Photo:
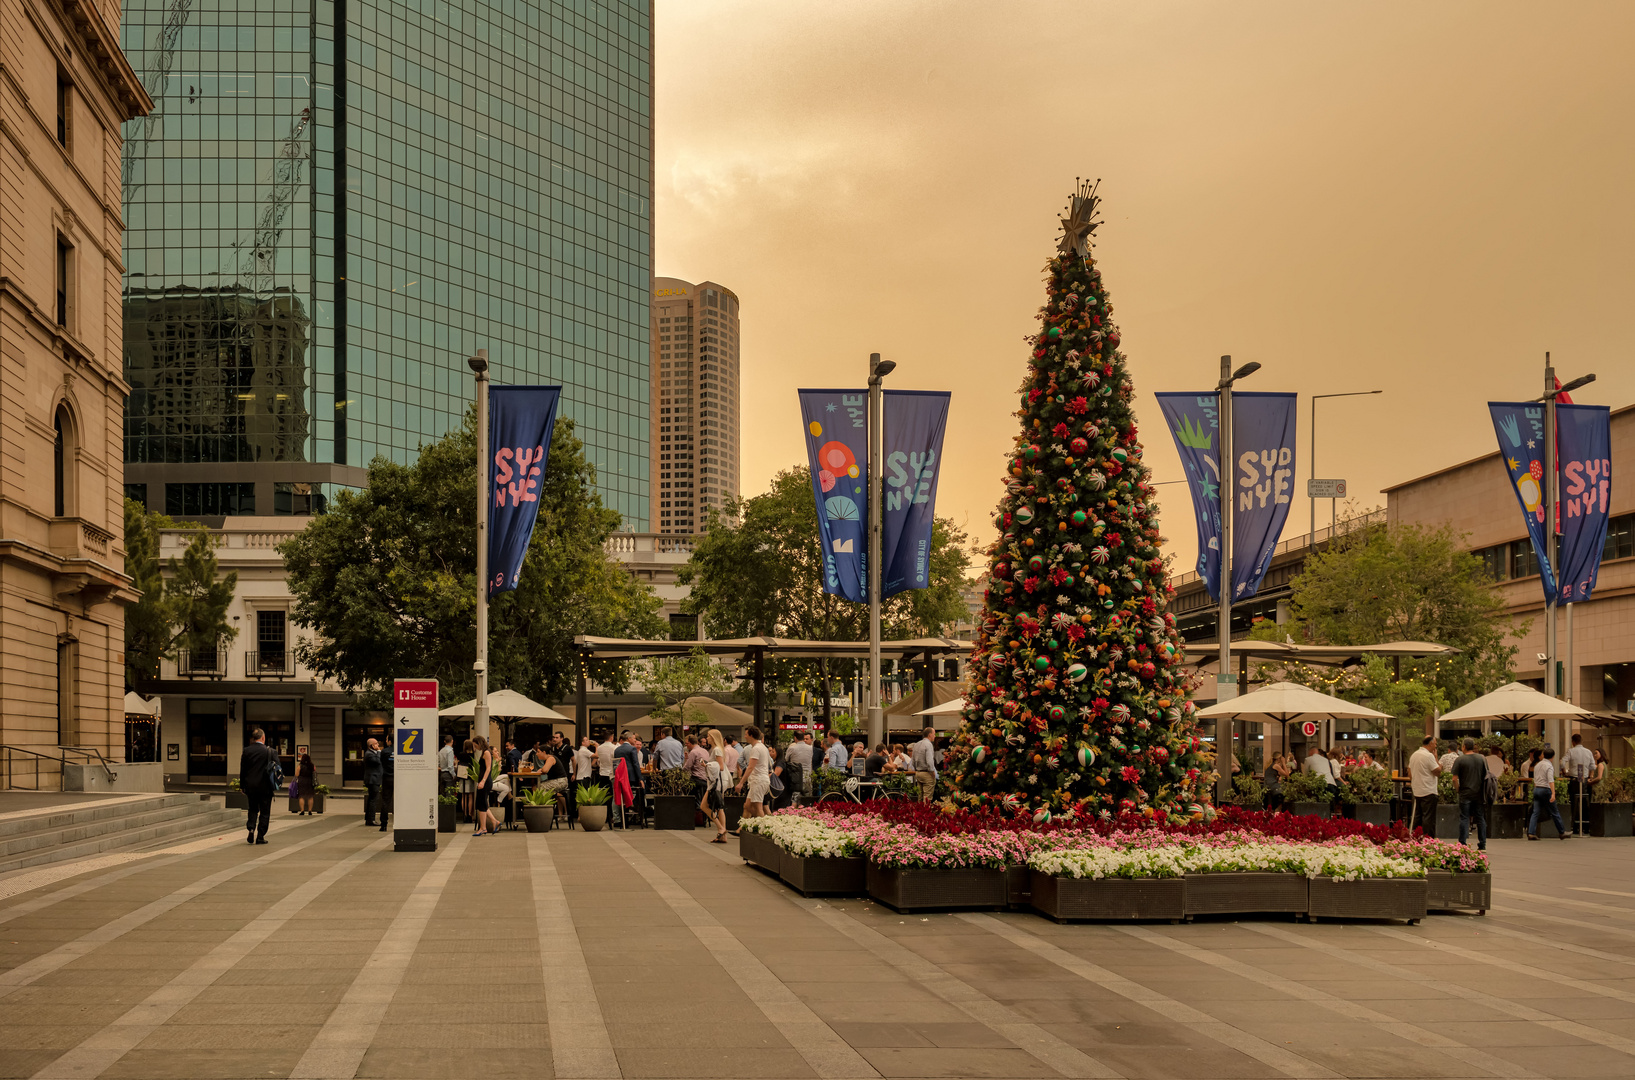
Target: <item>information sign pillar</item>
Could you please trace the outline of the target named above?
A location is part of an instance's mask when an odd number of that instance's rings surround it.
[[[438,780],[435,753],[438,728],[439,686],[435,679],[402,679],[394,681],[393,697],[395,774],[393,807],[394,851],[435,851],[437,846],[437,814]]]

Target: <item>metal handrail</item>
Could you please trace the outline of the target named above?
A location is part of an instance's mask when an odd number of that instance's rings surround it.
[[[111,785],[117,778],[117,774],[100,751],[94,748],[61,746],[53,748],[58,754],[7,744],[0,744],[4,764],[0,769],[0,789],[17,790],[14,780],[15,772],[12,762],[12,754],[22,754],[34,758],[34,786],[31,790],[40,790],[40,761],[53,761],[59,765],[59,790],[63,769],[70,763],[68,755],[77,754],[83,756],[83,762],[72,762],[88,764],[93,757],[102,767]]]

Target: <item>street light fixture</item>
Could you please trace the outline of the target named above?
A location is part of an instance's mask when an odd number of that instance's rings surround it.
[[[1352,396],[1368,396],[1380,394],[1382,390],[1311,395],[1311,450],[1309,460],[1310,476],[1316,479],[1315,460],[1316,432],[1316,401],[1323,398],[1332,398]],[[1308,552],[1315,550],[1315,495],[1309,495],[1310,511],[1310,526],[1308,534]],[[1331,538],[1334,523],[1331,519]]]
[[[1237,697],[1236,676],[1231,667],[1230,624],[1232,600],[1232,523],[1234,509],[1232,494],[1232,387],[1236,381],[1258,371],[1262,365],[1253,361],[1233,370],[1230,355],[1222,355],[1220,362],[1220,380],[1217,385],[1220,402],[1220,431],[1219,486],[1221,513],[1218,593],[1219,607],[1219,669],[1217,675],[1217,702]],[[1231,790],[1232,720],[1223,717],[1216,720],[1215,741],[1217,779],[1216,802],[1220,805]]]
[[[883,456],[883,379],[896,368],[895,361],[882,359],[879,353],[872,353],[869,359],[867,419],[868,457],[868,537],[867,558],[870,649],[869,654],[868,745],[873,746],[885,741],[884,721],[881,697],[881,604],[880,595],[882,538],[881,533],[881,512]]]

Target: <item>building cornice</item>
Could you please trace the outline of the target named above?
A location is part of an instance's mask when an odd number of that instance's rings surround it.
[[[56,0],[62,13],[64,25],[73,29],[84,52],[92,61],[95,68],[103,77],[106,87],[120,107],[122,121],[146,115],[153,107],[153,102],[120,48],[117,34],[107,24],[101,12],[91,0]]]

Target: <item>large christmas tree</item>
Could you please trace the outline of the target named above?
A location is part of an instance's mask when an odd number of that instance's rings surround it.
[[[1070,201],[1059,252],[1047,265],[1047,297],[1021,393],[1021,424],[994,522],[1001,535],[989,553],[989,573],[964,718],[948,768],[957,801],[968,806],[1032,811],[1040,819],[1151,810],[1198,812],[1191,799],[1213,765],[1196,736],[1169,595],[1152,492],[1131,405],[1133,389],[1108,295],[1089,249],[1099,200],[1093,188],[1082,184]]]

